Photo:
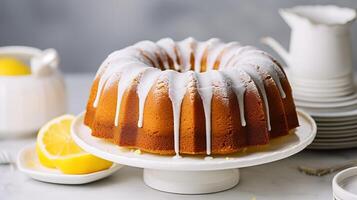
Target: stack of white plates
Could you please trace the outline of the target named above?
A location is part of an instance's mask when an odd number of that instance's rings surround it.
[[[290,75],[289,78],[293,85],[295,95],[300,97],[300,98],[308,101],[312,100],[318,101],[325,98],[331,99],[333,102],[333,98],[338,97],[345,97],[350,95],[354,93],[355,89],[353,77],[350,73],[348,75],[334,79],[322,80],[309,80],[299,79]]]
[[[293,92],[296,106],[308,112],[313,117],[317,124],[317,135],[313,143],[308,147],[311,149],[339,149],[357,147],[357,94],[355,88],[356,88],[352,76],[348,76],[334,80],[322,81],[309,80],[307,81],[297,80],[287,73],[293,88]]]

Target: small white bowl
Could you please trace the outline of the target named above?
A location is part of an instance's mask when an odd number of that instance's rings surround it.
[[[348,169],[347,169],[340,172],[334,176],[332,184],[333,190],[333,194],[335,199],[348,200],[357,200],[357,167],[353,167]],[[355,191],[352,194],[351,190]]]
[[[66,102],[66,92],[63,77],[58,69],[58,53],[53,49],[49,49],[42,51],[33,47],[15,46],[10,46],[6,47],[0,47],[0,57],[9,56],[14,57],[22,61],[31,66],[32,73],[30,75],[18,76],[0,76],[0,138],[5,137],[10,137],[23,136],[35,133],[41,126],[49,120],[66,112],[67,103]]]
[[[88,183],[102,179],[111,175],[123,167],[123,165],[117,164],[113,164],[109,169],[96,172],[88,174],[78,175],[70,175],[61,173],[59,170],[55,169],[47,168],[41,165],[36,154],[35,145],[31,145],[24,148],[19,152],[17,160],[17,166],[19,170],[34,179],[44,182],[60,184],[84,184]]]

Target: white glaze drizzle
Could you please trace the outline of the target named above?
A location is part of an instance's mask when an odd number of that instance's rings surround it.
[[[256,65],[258,66],[267,72],[271,76],[278,88],[280,93],[281,97],[285,99],[286,95],[283,89],[280,78],[278,73],[281,71],[276,68],[280,68],[266,55],[264,55],[261,51],[254,49],[256,50],[252,50],[244,52],[239,60],[233,65],[247,64]]]
[[[191,71],[180,73],[172,70],[168,70],[163,72],[163,74],[167,76],[168,80],[168,87],[169,97],[172,103],[173,112],[174,130],[174,150],[176,155],[179,155],[180,133],[179,135],[180,130],[181,108],[182,102],[187,90],[186,87],[188,79],[188,76],[193,72],[189,72]]]
[[[119,119],[121,103],[125,92],[129,87],[133,80],[138,77],[140,73],[142,73],[145,69],[145,67],[135,67],[132,65],[131,64],[133,63],[128,63],[126,64],[125,65],[125,74],[122,73],[119,80],[117,94],[117,102],[115,115],[115,119],[114,123],[116,127],[117,126],[119,125]]]
[[[105,84],[105,83],[110,76],[115,73],[119,73],[123,71],[122,70],[123,66],[130,64],[135,64],[138,66],[145,67],[145,64],[141,61],[135,58],[126,58],[122,57],[122,59],[116,61],[110,62],[110,66],[114,66],[112,67],[108,67],[108,69],[104,71],[104,72],[100,78],[99,81],[97,93],[93,104],[94,107],[97,107],[99,102],[100,96]]]
[[[137,88],[137,92],[139,100],[139,111],[138,126],[140,129],[143,125],[143,122],[144,108],[147,96],[152,86],[153,86],[161,72],[159,69],[153,68],[146,68],[140,79],[140,84],[138,84]]]
[[[213,75],[216,71],[206,71],[208,72],[200,73],[196,73],[196,75],[198,82],[198,89],[197,87],[199,94],[200,94],[203,105],[205,117],[206,140],[206,154],[209,155],[211,154],[211,105],[213,93],[212,81]]]
[[[244,97],[246,89],[243,82],[239,77],[241,76],[242,70],[236,68],[232,68],[221,72],[230,80],[232,84],[232,88],[237,97],[240,115],[241,124],[244,128],[246,125],[246,121],[244,111],[245,113],[244,106]]]
[[[240,77],[242,74],[249,75],[256,85],[262,96],[266,112],[268,130],[271,130],[270,118],[268,102],[263,80],[256,68],[258,66],[267,72],[272,78],[279,89],[280,93],[283,98],[286,96],[279,79],[285,76],[281,69],[278,67],[266,53],[249,46],[242,47],[237,42],[223,43],[218,39],[214,38],[204,42],[199,42],[192,38],[188,38],[180,42],[175,42],[169,38],[164,38],[155,43],[148,41],[143,41],[119,51],[114,52],[108,56],[99,69],[96,77],[100,76],[97,93],[94,102],[92,106],[97,107],[102,92],[108,79],[114,74],[120,74],[118,81],[118,93],[114,125],[118,127],[121,102],[125,92],[136,79],[137,81],[137,92],[139,100],[139,107],[138,128],[143,126],[143,116],[145,108],[145,101],[150,90],[158,79],[167,79],[169,97],[172,103],[174,127],[174,148],[176,155],[175,157],[179,157],[180,147],[180,127],[181,107],[184,96],[189,88],[196,87],[201,97],[203,104],[205,117],[206,135],[206,154],[211,155],[211,105],[215,84],[224,84],[224,89],[229,85],[226,80],[230,81],[233,90],[238,100],[241,123],[242,126],[246,126],[244,106],[244,97],[246,89],[244,82]],[[176,71],[170,70],[162,71],[156,68],[160,67],[158,59],[160,59],[165,69],[169,69],[169,57],[172,61]],[[203,56],[207,52],[206,72],[200,73]],[[193,52],[195,59],[195,64],[194,71],[190,71],[191,67],[190,57]],[[212,70],[220,55],[220,58],[218,71]],[[228,95],[226,90],[220,95]],[[176,61],[180,60],[180,65]],[[180,69],[181,73],[177,72]]]
[[[255,66],[249,65],[242,65],[239,67],[242,67],[246,73],[250,76],[258,88],[261,93],[263,100],[264,106],[266,111],[266,115],[267,121],[268,131],[270,131],[271,130],[270,115],[268,100],[265,88],[263,81],[260,77],[259,73],[256,70]]]
[[[220,86],[224,85],[224,87],[217,87],[224,91],[220,91],[222,96],[227,96],[227,92],[226,89],[227,83],[224,78],[220,71],[213,70],[202,73],[196,73],[197,80],[198,84],[198,88],[197,88],[202,100],[205,116],[206,141],[206,154],[209,155],[211,154],[211,143],[212,145],[211,138],[212,138],[211,133],[211,111],[212,99],[214,91],[214,86]]]

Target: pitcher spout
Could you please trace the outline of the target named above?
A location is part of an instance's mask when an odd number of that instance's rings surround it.
[[[301,24],[316,26],[316,25],[331,26],[343,26],[352,23],[356,18],[356,11],[355,9],[340,7],[333,5],[309,5],[307,6],[297,6],[292,8],[282,9],[279,10],[279,13],[287,24],[292,28]]]
[[[301,18],[297,15],[296,14],[293,10],[294,9],[279,9],[279,13],[283,19],[289,26],[291,28],[292,28],[301,22]]]

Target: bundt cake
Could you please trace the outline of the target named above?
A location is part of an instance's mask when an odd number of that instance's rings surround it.
[[[268,144],[270,139],[289,134],[289,130],[298,126],[296,109],[293,101],[291,88],[283,70],[279,63],[266,53],[251,46],[241,46],[238,42],[224,43],[215,38],[202,42],[189,38],[182,41],[176,42],[169,38],[164,38],[155,43],[150,41],[142,41],[123,49],[110,54],[98,71],[92,86],[85,115],[85,124],[91,128],[93,136],[101,138],[110,139],[118,145],[124,147],[134,147],[146,152],[169,155],[190,154],[227,154],[236,152],[246,147]]]

